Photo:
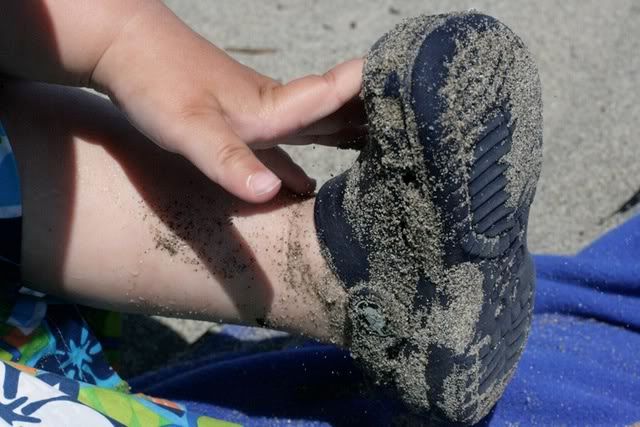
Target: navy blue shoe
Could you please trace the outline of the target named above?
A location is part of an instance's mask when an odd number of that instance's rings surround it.
[[[373,377],[429,422],[471,424],[486,416],[502,394],[515,369],[531,325],[535,270],[526,243],[528,217],[541,167],[542,151],[542,114],[541,91],[536,66],[523,42],[507,26],[488,16],[474,12],[412,18],[382,37],[369,52],[364,72],[363,96],[370,129],[370,140],[351,169],[329,181],[319,191],[315,207],[316,228],[324,253],[348,294],[348,337],[352,353]]]

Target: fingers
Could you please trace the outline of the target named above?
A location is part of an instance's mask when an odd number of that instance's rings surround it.
[[[321,76],[314,75],[301,78],[281,86],[272,87],[262,94],[262,100],[265,107],[265,120],[269,125],[269,135],[264,135],[264,139],[275,139],[301,130],[322,119],[327,118],[320,126],[326,130],[342,128],[341,122],[350,121],[339,114],[331,118],[327,117],[339,110],[358,95],[361,90],[363,59],[354,59],[338,65]]]
[[[299,135],[331,135],[347,129],[354,128],[366,125],[367,119],[364,108],[364,103],[360,97],[356,96],[348,102],[337,111],[321,119],[301,130],[296,133]]]
[[[258,148],[270,148],[276,144],[281,145],[320,145],[333,147],[354,146],[363,145],[366,140],[368,133],[368,128],[365,126],[345,129],[334,134],[326,135],[296,135],[283,139],[275,141],[268,141],[261,143],[254,143],[251,147]]]
[[[275,173],[282,181],[285,186],[293,192],[297,194],[308,194],[314,192],[316,185],[316,181],[308,176],[300,166],[295,163],[285,151],[278,147],[265,150],[260,150],[256,152],[257,157]]]
[[[296,164],[286,152],[278,147],[253,152],[225,123],[223,119],[212,119],[207,126],[201,120],[186,128],[190,129],[190,135],[185,135],[183,141],[181,153],[208,177],[234,195],[246,201],[255,203],[268,201],[276,195],[283,184],[293,192],[299,194],[307,194],[314,191],[316,182],[306,174],[302,168]],[[198,130],[198,123],[203,128]]]
[[[281,186],[281,180],[258,159],[254,153],[229,127],[221,117],[208,117],[207,120],[198,119],[190,121],[182,126],[183,133],[177,137],[181,143],[174,146],[181,148],[177,152],[183,155],[212,180],[234,195],[246,201],[256,203],[264,202],[274,197],[278,192]]]

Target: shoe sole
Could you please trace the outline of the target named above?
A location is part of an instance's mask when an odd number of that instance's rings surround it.
[[[475,423],[488,413],[503,392],[514,371],[525,344],[531,322],[535,276],[526,241],[528,215],[540,169],[542,140],[540,86],[535,66],[522,42],[505,26],[491,17],[475,13],[465,13],[408,19],[378,41],[370,50],[364,72],[364,97],[372,138],[352,169],[326,183],[317,194],[315,213],[316,230],[325,254],[349,293],[348,314],[351,352],[378,382],[388,385],[412,409],[436,423]]]

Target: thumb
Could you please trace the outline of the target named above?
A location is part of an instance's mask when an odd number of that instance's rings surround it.
[[[258,203],[268,201],[277,194],[281,186],[281,180],[260,161],[249,147],[235,134],[221,117],[202,119],[185,127],[189,130],[187,135],[183,135],[178,151],[208,177],[229,192],[239,198],[248,202]]]

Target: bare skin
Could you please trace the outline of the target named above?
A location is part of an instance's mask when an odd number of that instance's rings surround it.
[[[96,0],[89,2],[70,0],[35,0],[3,3],[0,9],[0,74],[14,78],[75,86],[88,86],[108,94],[133,125],[152,142],[169,151],[183,155],[209,178],[240,199],[255,203],[265,202],[275,197],[283,185],[295,192],[311,191],[315,184],[277,145],[282,144],[335,144],[347,138],[364,137],[364,113],[357,96],[361,87],[362,59],[355,59],[338,65],[322,75],[308,75],[283,85],[239,63],[189,28],[159,0]],[[267,150],[266,155],[279,165],[278,169],[267,167],[253,150]]]
[[[23,218],[22,275],[24,282],[34,289],[92,306],[123,311],[250,324],[265,324],[337,343],[343,342],[344,295],[321,255],[313,223],[313,200],[283,192],[273,201],[263,205],[255,205],[240,201],[216,185],[184,159],[150,144],[109,101],[81,90],[35,83],[3,82],[0,89],[0,117],[14,149],[22,182]],[[276,169],[278,160],[266,156],[260,159],[269,167]]]

